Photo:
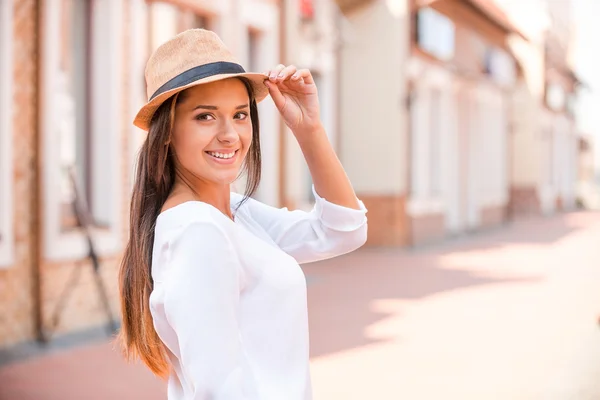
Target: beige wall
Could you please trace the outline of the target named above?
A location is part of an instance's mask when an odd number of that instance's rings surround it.
[[[529,89],[526,81],[522,80],[518,84],[512,103],[513,128],[509,138],[510,158],[511,162],[510,171],[510,183],[512,186],[527,187],[537,186],[538,180],[540,173],[540,152],[536,144],[543,128],[540,124],[539,119],[535,116],[541,114],[539,103],[541,99],[535,97]]]
[[[407,190],[407,125],[405,68],[408,54],[409,37],[408,5],[403,1],[373,2],[345,17],[342,24],[342,50],[341,119],[340,148],[342,161],[357,192],[364,194],[401,194]]]
[[[539,143],[544,127],[542,123],[543,115],[543,103],[545,79],[544,47],[543,34],[549,23],[546,5],[544,1],[533,0],[529,2],[512,2],[508,0],[498,0],[499,4],[522,32],[527,36],[528,41],[516,35],[509,37],[509,45],[519,64],[522,69],[522,75],[512,100],[512,130],[509,143],[511,164],[510,173],[510,183],[512,187],[539,188],[542,158]]]

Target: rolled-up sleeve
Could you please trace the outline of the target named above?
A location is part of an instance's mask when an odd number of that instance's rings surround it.
[[[365,226],[367,221],[366,216],[366,209],[362,201],[357,199],[360,209],[356,210],[356,209],[349,208],[332,203],[319,196],[313,185],[313,194],[315,198],[315,205],[314,212],[317,216],[317,219],[323,223],[327,227],[334,230],[342,232],[351,232],[356,231]]]
[[[221,400],[258,399],[256,384],[242,342],[238,323],[239,299],[242,282],[241,267],[235,249],[222,229],[211,223],[199,222],[190,224],[171,242],[171,257],[164,304],[166,317],[175,332],[179,346],[182,372],[192,384],[193,396],[190,400],[210,399]]]
[[[269,235],[281,249],[292,256],[300,263],[304,263],[322,260],[351,252],[364,244],[367,237],[367,210],[362,202],[357,199],[360,207],[358,210],[334,204],[321,197],[313,187],[313,191],[315,198],[314,208],[309,212],[298,210],[290,211],[285,208],[274,208],[249,198],[247,207],[252,217]]]

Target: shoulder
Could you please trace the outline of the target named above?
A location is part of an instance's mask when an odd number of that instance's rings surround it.
[[[277,209],[267,205],[251,197],[246,197],[240,194],[232,192],[230,198],[231,206],[234,211],[243,218],[246,218],[252,220],[260,219],[266,215],[269,215],[277,211]]]
[[[162,206],[161,213],[177,207],[181,205],[190,202],[194,203],[195,199],[190,193],[186,192],[181,192],[176,194],[172,193],[170,194]]]
[[[201,239],[211,238],[205,242],[212,242],[230,236],[232,228],[233,222],[214,207],[206,203],[195,201],[187,201],[164,211],[157,217],[155,230],[155,234],[162,237],[171,244],[179,240],[183,237],[191,236],[193,238]]]
[[[227,254],[233,255],[237,253],[237,243],[234,223],[214,207],[206,203],[195,201],[182,203],[164,211],[156,218],[155,235],[152,256],[152,275],[155,281],[170,281],[166,278],[177,271],[197,270],[198,261],[217,260],[224,259]]]
[[[208,219],[195,219],[183,225],[173,233],[169,240],[169,247],[172,256],[178,254],[184,258],[190,258],[197,261],[198,257],[205,259],[214,256],[218,256],[224,253],[230,253],[235,251],[235,242],[234,235],[225,227],[213,220]]]

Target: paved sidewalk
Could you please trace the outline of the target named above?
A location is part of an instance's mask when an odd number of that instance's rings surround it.
[[[474,236],[449,241],[437,246],[415,250],[364,250],[345,257],[305,267],[309,283],[309,307],[311,330],[311,360],[315,400],[439,400],[600,400],[600,328],[596,323],[600,310],[600,214],[574,213],[550,218],[523,221]],[[108,343],[99,342],[71,349],[47,356],[10,364],[0,369],[0,400],[93,400],[166,399],[164,384],[153,377],[142,366],[126,365]]]

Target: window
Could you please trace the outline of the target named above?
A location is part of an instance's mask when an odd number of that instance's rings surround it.
[[[13,264],[14,250],[13,215],[13,195],[12,134],[12,101],[13,97],[12,86],[12,54],[13,50],[12,43],[13,27],[12,23],[13,13],[13,0],[0,1],[0,268]]]
[[[260,50],[259,46],[260,44],[260,32],[250,28],[248,31],[248,43],[247,47],[248,51],[248,70],[254,72],[259,71],[258,58],[259,60]]]
[[[212,30],[210,18],[206,17],[207,16],[197,14],[192,11],[184,10],[180,12],[179,19],[179,24],[178,31],[182,32],[189,29],[200,28]]]
[[[42,4],[41,83],[43,96],[40,103],[41,129],[43,148],[43,188],[45,256],[51,260],[80,258],[88,254],[85,238],[76,226],[76,220],[71,208],[74,193],[66,171],[73,169],[83,196],[88,203],[94,227],[92,231],[98,252],[102,255],[113,254],[121,249],[121,171],[122,71],[122,7],[121,2],[44,0]]]
[[[546,96],[545,100],[546,104],[550,109],[554,111],[558,111],[562,110],[565,106],[566,101],[566,94],[562,86],[558,84],[554,83],[546,83]]]
[[[168,2],[154,1],[148,3],[148,19],[150,43],[150,53],[177,34],[189,29],[200,28],[211,30],[215,30],[216,26],[213,20],[210,16],[199,14],[189,9],[183,8]]]
[[[178,33],[180,26],[179,11],[177,7],[169,3],[157,2],[152,2],[148,4],[149,10],[149,25],[150,47],[150,54],[161,45]]]
[[[515,60],[507,53],[499,48],[491,47],[486,48],[484,58],[485,72],[490,75],[493,80],[500,85],[509,87],[515,85],[517,74]]]
[[[455,28],[453,22],[446,16],[430,8],[423,8],[418,11],[417,18],[417,43],[421,49],[441,60],[450,60],[454,56],[455,44]]]
[[[127,56],[127,63],[129,68],[126,74],[130,77],[129,86],[130,84],[128,102],[129,114],[127,121],[133,121],[138,111],[147,101],[146,87],[144,75],[147,60],[149,56],[150,41],[149,26],[150,19],[148,15],[151,5],[144,0],[131,0],[128,11],[130,16],[127,32],[130,44],[129,49]],[[134,183],[137,159],[141,147],[146,137],[146,132],[130,123],[129,125],[130,132],[126,134],[129,140],[128,147],[129,156],[128,161],[129,166],[128,171],[128,196],[130,195]]]
[[[90,96],[90,54],[86,51],[90,46],[90,34],[91,26],[90,3],[86,1],[79,2],[63,2],[63,11],[61,17],[61,28],[59,68],[57,77],[56,106],[58,125],[61,178],[60,182],[61,222],[61,231],[68,231],[77,227],[77,221],[72,208],[74,193],[68,174],[69,168],[74,168],[75,172],[82,195],[88,200],[89,206],[93,209],[90,180],[91,176],[90,162],[92,155],[90,149],[90,109],[91,105]]]

